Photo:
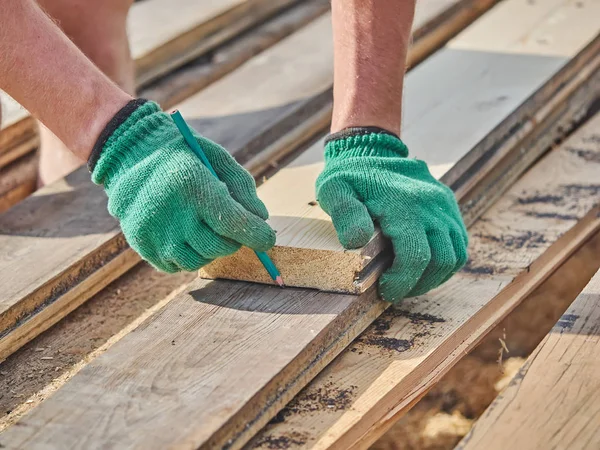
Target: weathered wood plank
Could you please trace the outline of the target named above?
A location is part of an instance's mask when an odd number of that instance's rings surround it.
[[[105,211],[105,196],[101,189],[92,186],[85,169],[52,186],[42,189],[34,196],[17,205],[0,217],[0,285],[8,284],[0,295],[0,360],[63,317],[102,287],[102,278],[107,283],[136,263],[136,257],[126,245],[115,221]],[[305,86],[305,81],[296,77],[288,77],[287,84],[280,84],[280,71],[298,67],[308,67],[316,59],[322,65],[312,67],[315,72],[329,70],[331,60],[314,56],[327,49],[320,40],[329,27],[328,18],[321,18],[266,51],[240,68],[250,78],[241,81],[236,71],[222,79],[214,89],[218,92],[237,92],[238,102],[227,110],[195,124],[200,132],[224,145],[234,154],[244,154],[249,147],[256,153],[256,145],[267,136],[272,139],[287,133],[290,122],[297,125],[303,118],[302,109],[289,111],[284,117],[274,118],[271,111],[278,98],[267,94],[275,84],[281,86],[279,102],[284,105]],[[219,97],[213,90],[204,103],[205,111],[218,110],[220,104],[227,101],[229,97]],[[241,117],[249,115],[247,109],[249,105],[257,110],[243,127],[238,127]],[[93,280],[95,271],[110,266],[110,276]],[[41,314],[50,305],[57,314]],[[248,80],[262,80],[260,86],[253,86]],[[40,204],[52,205],[51,210],[40,208]],[[16,262],[29,270],[18,270]],[[40,265],[40,255],[44,255]]]
[[[329,0],[304,0],[289,8],[277,16],[212,51],[210,60],[197,61],[177,70],[148,86],[143,87],[139,92],[139,96],[156,101],[166,108],[170,108],[241,65],[250,58],[271,46],[324,13],[329,7]],[[35,131],[35,124],[25,111],[21,109],[20,116],[27,119],[9,127],[0,131],[0,169],[17,159],[23,158],[18,173],[11,173],[17,166],[12,166],[3,172],[6,176],[20,180],[20,184],[12,186],[10,190],[4,185],[0,186],[0,205],[4,211],[31,194],[36,189],[37,168],[35,159],[26,156],[39,146],[39,137]],[[3,101],[5,109],[9,110],[8,116],[14,121],[20,117],[10,113],[11,108],[18,112],[19,105],[5,97]],[[22,173],[27,173],[28,177],[23,177]]]
[[[278,423],[271,424],[253,440],[249,448],[266,449],[274,442],[290,442],[288,449],[367,448],[422,396],[491,329],[584,242],[600,230],[600,211],[596,205],[600,188],[598,177],[600,150],[600,141],[595,139],[600,131],[600,113],[578,130],[559,148],[555,149],[525,174],[470,230],[470,259],[466,268],[444,286],[424,296],[405,300],[399,308],[389,309],[293,400],[279,415]],[[496,437],[511,434],[507,426]],[[489,448],[482,441],[471,448]],[[503,449],[508,441],[500,439]]]
[[[128,29],[132,55],[136,62],[136,78],[141,85],[201,55],[246,29],[299,0],[204,0],[200,2],[193,0],[146,0],[133,5],[128,20]]]
[[[590,15],[600,15],[600,1],[593,0],[579,7],[569,0],[559,0],[532,4],[524,0],[510,0],[499,5],[449,42],[444,49],[435,54],[407,76],[403,136],[414,156],[429,163],[433,174],[457,190],[469,177],[479,179],[483,176],[480,172],[474,177],[474,168],[483,173],[478,163],[494,152],[499,153],[498,144],[519,134],[523,126],[535,112],[544,108],[547,95],[537,95],[574,76],[573,63],[589,43],[594,41],[600,28],[596,22],[586,19]],[[271,215],[270,223],[277,232],[277,244],[270,254],[287,285],[314,288],[336,292],[362,293],[375,281],[383,266],[378,256],[386,247],[386,242],[379,230],[364,248],[346,251],[338,241],[330,219],[314,202],[314,182],[322,169],[320,141],[310,151],[315,155],[311,164],[282,170],[258,190]],[[222,278],[273,283],[250,250],[244,248],[232,256],[215,261],[200,272],[206,278]],[[490,27],[502,29],[489,40],[482,39],[480,31]],[[515,14],[521,19],[509,27],[503,26]],[[596,57],[600,68],[598,53],[586,51],[586,60]],[[595,51],[600,50],[600,41],[596,40]],[[576,26],[578,31],[575,35],[569,31]],[[584,103],[591,104],[593,96]],[[540,44],[541,35],[546,40]],[[554,49],[553,42],[560,42]]]
[[[506,389],[500,394],[458,446],[457,450],[517,448],[521,450],[558,448],[579,449],[600,449],[600,382],[600,361],[598,357],[600,350],[600,272],[598,272],[529,358]]]

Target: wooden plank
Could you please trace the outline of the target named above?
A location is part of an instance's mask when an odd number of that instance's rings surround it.
[[[366,448],[376,440],[415,403],[490,330],[584,242],[600,230],[600,211],[596,205],[600,188],[597,159],[600,155],[600,113],[579,129],[559,148],[555,149],[525,174],[470,230],[470,259],[467,267],[444,286],[424,296],[405,300],[401,306],[387,311],[356,341],[322,372],[278,415],[279,423],[269,424],[248,448],[268,449],[272,443],[287,442],[290,449]],[[507,444],[506,438],[497,441],[502,448],[524,448]],[[478,441],[472,448],[493,448]],[[501,436],[508,436],[506,427]]]
[[[283,10],[300,0],[207,0],[200,2],[192,0],[146,0],[132,5],[128,20],[128,28],[132,56],[136,67],[136,82],[139,87],[192,60],[214,48],[279,11]],[[37,145],[35,122],[24,109],[8,96],[0,91],[3,114],[0,137],[0,168],[22,155],[25,149],[33,150]],[[23,143],[29,144],[24,148]]]
[[[3,435],[2,444],[9,448],[40,448],[53,445],[63,448],[74,448],[84,442],[86,446],[99,447],[116,443],[123,448],[141,446],[188,448],[239,448],[337,354],[354,336],[387,306],[374,300],[373,288],[361,296],[334,295],[295,289],[282,290],[268,286],[226,282],[196,281],[155,316],[84,369],[44,404]],[[539,243],[543,256],[510,286],[508,298],[517,298],[537,285],[600,226],[587,202],[580,209],[587,214],[568,236],[546,252],[542,252],[556,237],[549,231],[545,244]],[[502,316],[513,306],[501,295],[483,307]],[[337,308],[341,301],[344,319],[339,320],[335,312],[329,315],[316,312],[314,308]],[[475,336],[481,336],[492,324],[487,319],[477,323]],[[523,225],[546,218],[542,212],[540,217],[531,217]],[[508,270],[500,280],[508,283],[512,277]],[[488,289],[495,292],[499,287],[497,279]],[[264,339],[265,332],[277,334],[271,339]],[[457,342],[473,344],[467,336]],[[353,303],[358,309],[352,310],[346,302]],[[565,230],[573,226],[574,220],[567,223]]]
[[[467,436],[456,447],[461,450],[518,448],[523,450],[556,448],[581,449],[600,449],[600,376],[600,361],[598,357],[600,349],[600,272],[598,272],[532,354],[505,390],[497,397]]]
[[[329,10],[330,6],[330,0],[304,0],[287,9],[276,16],[211,51],[210,60],[200,58],[174,71],[140,90],[139,95],[144,98],[149,98],[159,103],[164,108],[169,108],[181,102],[238,67],[251,58],[265,50],[304,26]]]
[[[92,186],[86,170],[82,169],[56,184],[42,189],[34,196],[17,205],[0,217],[0,282],[8,285],[0,295],[0,360],[66,315],[102,287],[102,279],[107,283],[134,265],[139,260],[126,245],[117,225],[105,210],[105,194],[97,187]],[[249,77],[241,83],[236,71],[219,81],[218,92],[236,92],[241,100],[228,110],[229,115],[219,115],[195,124],[203,134],[216,140],[235,154],[243,154],[267,135],[272,138],[286,132],[289,128],[280,124],[302,119],[302,110],[293,110],[279,120],[274,119],[269,109],[278,98],[265,94],[281,80],[280,71],[292,67],[307,67],[323,49],[321,39],[329,26],[328,18],[321,18],[259,55],[258,59],[267,63],[251,61],[240,68]],[[304,80],[290,77],[279,89],[280,101],[284,105],[306,85]],[[247,106],[268,112],[261,116],[265,121],[253,119],[239,128],[241,116],[247,115]],[[206,101],[207,111],[228,100],[211,94],[212,102]],[[101,279],[94,273],[106,265],[111,267]],[[28,267],[13,277],[17,260],[19,267]],[[55,314],[41,314],[51,304]],[[331,60],[321,58],[320,63],[330,67]],[[262,80],[260,86],[252,86],[249,80]],[[40,255],[44,255],[43,264],[39,264]],[[315,73],[320,70],[318,66],[314,66]]]
[[[589,16],[600,15],[600,1],[592,0],[581,7],[569,0],[557,0],[532,4],[525,0],[510,0],[499,5],[452,40],[445,47],[409,74],[406,81],[406,107],[403,136],[414,156],[429,163],[433,174],[457,190],[477,170],[477,179],[483,176],[480,162],[494,153],[499,154],[498,145],[517,134],[536,111],[542,109],[547,95],[536,95],[541,92],[555,90],[557,79],[565,81],[564,68],[573,77],[572,59],[594,40],[600,28]],[[379,230],[366,246],[357,250],[345,250],[339,242],[329,216],[315,204],[314,183],[323,166],[320,156],[322,145],[320,141],[310,150],[315,156],[310,164],[282,170],[259,189],[259,194],[271,213],[270,223],[277,232],[277,244],[270,254],[288,286],[316,288],[334,292],[361,293],[372,285],[387,261],[377,257],[388,245]],[[201,270],[201,276],[212,279],[219,278],[273,283],[250,249],[244,248],[232,256],[219,259]],[[586,61],[596,57],[594,72],[600,65],[600,40],[596,41],[593,52],[586,51]],[[479,31],[498,26],[502,31],[486,42]],[[522,19],[509,27],[503,26],[514,14]],[[541,35],[548,42],[560,42],[558,46],[539,44]],[[579,30],[575,34],[567,31],[575,26]],[[595,99],[593,94],[585,103],[589,104]],[[444,142],[443,151],[439,150],[440,142]],[[280,195],[287,191],[294,195]]]
[[[256,24],[282,9],[299,0],[205,0],[201,2],[194,0],[144,0],[146,1],[134,4],[128,18],[128,29],[132,55],[136,62],[136,77],[140,86],[150,81],[212,49],[246,29]]]
[[[32,193],[36,187],[37,159],[37,155],[29,153],[12,162],[7,166],[0,169],[0,213],[2,213],[10,208],[17,202],[23,199]]]
[[[196,281],[166,307],[84,369],[43,404],[0,437],[0,443],[10,449],[102,447],[111,444],[123,448],[238,448],[273,409],[284,405],[290,392],[321,368],[324,360],[341,339],[347,344],[358,322],[370,320],[374,309],[384,307],[374,300],[373,289],[359,297],[231,282]],[[416,362],[420,366],[404,384],[415,386],[442,375],[439,371],[461,355],[514,306],[512,299],[524,298],[600,227],[594,194],[580,195],[597,184],[596,169],[566,146],[554,152],[539,165],[474,227],[475,242],[481,244],[472,263],[490,265],[490,257],[494,252],[494,276],[482,275],[482,267],[474,266],[437,293],[406,302],[407,312],[396,314],[405,322],[387,334],[385,319],[375,325],[375,335],[364,334],[356,351],[344,353],[360,356],[386,348],[386,366],[377,365],[378,360],[366,357],[351,367],[343,367],[346,381],[353,373],[370,373],[370,368],[387,369],[383,381],[377,373],[357,385],[388,389],[404,377],[394,378]],[[535,203],[535,199],[559,189],[564,199],[557,204]],[[417,329],[410,323],[420,318],[442,317],[445,323],[438,320]],[[524,251],[515,253],[514,242],[521,242],[522,234],[527,236],[521,247]],[[437,340],[419,352],[419,341]],[[555,217],[565,210],[573,216],[569,219]],[[350,303],[365,309],[351,311]],[[347,412],[353,416],[360,402]],[[390,410],[377,407],[380,415]],[[365,402],[366,394],[354,397]],[[509,228],[517,222],[520,229]]]

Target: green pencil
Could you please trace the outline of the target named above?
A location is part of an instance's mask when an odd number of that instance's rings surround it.
[[[191,150],[199,157],[202,162],[212,174],[215,178],[219,178],[201,147],[193,135],[190,128],[187,124],[178,110],[176,110],[171,113],[172,118]],[[255,253],[271,277],[278,285],[282,287],[284,286],[282,278],[278,270],[266,252],[259,252],[255,251]]]

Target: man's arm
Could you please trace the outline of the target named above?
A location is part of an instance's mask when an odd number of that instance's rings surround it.
[[[415,0],[333,0],[334,62],[334,109],[330,136],[326,139],[325,168],[317,181],[317,197],[322,207],[331,217],[341,243],[348,249],[364,246],[373,235],[375,221],[383,233],[391,241],[395,255],[394,264],[379,278],[379,293],[387,301],[398,302],[407,296],[421,295],[449,279],[467,260],[467,233],[452,191],[432,177],[425,162],[408,157],[408,147],[400,140],[403,84],[408,46],[415,5]]]
[[[221,181],[216,179],[189,148],[173,121],[156,103],[133,99],[114,84],[75,47],[32,0],[0,0],[0,87],[11,95],[43,123],[79,157],[87,161],[94,182],[103,186],[108,196],[108,211],[117,218],[129,245],[155,267],[167,272],[194,271],[218,257],[234,253],[242,244],[258,251],[266,251],[275,244],[275,233],[266,222],[269,213],[257,196],[254,179],[222,147],[198,135],[196,137]]]
[[[107,122],[132,98],[118,87],[86,58],[81,52],[60,30],[33,0],[1,0],[0,5],[0,88],[10,95],[50,129],[80,158],[87,159],[96,140]]]
[[[365,126],[375,126],[400,135],[403,83],[408,49],[415,6],[415,0],[332,0],[332,16],[334,36],[334,107],[331,132],[334,133],[349,127]]]

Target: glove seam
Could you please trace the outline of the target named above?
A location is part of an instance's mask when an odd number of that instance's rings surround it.
[[[122,108],[114,116],[107,124],[100,134],[92,150],[88,159],[87,166],[90,173],[92,173],[100,157],[102,151],[106,143],[117,129],[141,106],[148,102],[148,99],[139,98],[130,101]]]

